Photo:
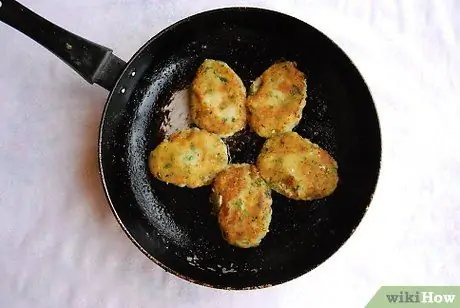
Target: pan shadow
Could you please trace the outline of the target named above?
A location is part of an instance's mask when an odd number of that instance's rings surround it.
[[[85,104],[85,115],[82,121],[82,130],[80,133],[81,143],[81,147],[76,181],[89,200],[94,217],[99,221],[105,221],[112,216],[108,202],[105,196],[99,170],[98,161],[98,146],[99,128],[102,114],[108,93],[94,89],[90,89],[85,91],[80,90],[78,94],[85,102],[90,102]]]

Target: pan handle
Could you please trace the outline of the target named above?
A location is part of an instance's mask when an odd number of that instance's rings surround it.
[[[0,0],[0,20],[31,38],[53,53],[72,68],[90,84],[96,83],[108,90],[112,90],[121,73],[126,65],[124,61],[113,55],[112,50],[85,39],[63,29],[41,17],[14,0]]]

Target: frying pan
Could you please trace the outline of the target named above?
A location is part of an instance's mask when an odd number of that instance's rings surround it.
[[[336,252],[352,234],[368,208],[378,179],[381,154],[381,141],[378,119],[371,95],[359,72],[342,50],[322,33],[302,21],[277,12],[256,8],[238,7],[213,10],[185,18],[153,37],[126,63],[114,55],[111,50],[75,35],[47,21],[13,0],[0,0],[0,20],[27,35],[59,57],[91,84],[95,83],[110,91],[101,120],[98,152],[101,179],[113,214],[131,241],[150,259],[167,271],[192,282],[216,288],[235,289],[261,288],[286,282],[309,272]],[[273,213],[270,231],[258,248],[246,249],[232,247],[223,240],[209,201],[210,187],[191,189],[168,185],[154,179],[148,169],[148,154],[166,136],[162,126],[168,118],[168,106],[176,92],[188,88],[200,63],[207,57],[227,62],[242,79],[246,87],[274,62],[284,59],[297,62],[299,69],[307,74],[308,98],[301,122],[294,130],[326,149],[338,162],[340,180],[336,191],[327,198],[309,202],[290,200],[272,191]],[[253,163],[264,141],[248,129],[225,141],[229,147],[231,163]]]

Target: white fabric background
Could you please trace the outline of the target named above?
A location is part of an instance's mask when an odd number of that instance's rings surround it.
[[[383,157],[381,175],[374,199],[367,215],[354,235],[332,258],[310,273],[284,285],[256,291],[234,292],[215,290],[191,284],[166,273],[143,256],[124,235],[110,212],[101,188],[97,165],[97,134],[100,117],[107,94],[105,90],[87,85],[80,77],[46,50],[4,24],[0,27],[0,307],[311,307],[363,307],[381,285],[460,284],[460,126],[460,34],[460,1],[412,1],[384,0],[380,1],[198,0],[153,1],[139,0],[23,0],[24,4],[63,27],[114,49],[117,55],[127,60],[147,39],[174,22],[199,11],[217,7],[241,5],[259,6],[278,10],[303,19],[335,40],[355,62],[370,87],[380,116],[383,137]]]

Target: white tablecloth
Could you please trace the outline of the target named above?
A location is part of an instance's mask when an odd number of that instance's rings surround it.
[[[233,0],[177,0],[173,1],[115,0],[60,1],[56,0],[23,0],[24,4],[63,27],[114,49],[116,54],[127,60],[145,41],[170,24],[196,12],[217,7],[243,5],[258,6],[278,10],[302,19],[319,29],[336,41],[354,61],[370,87],[381,121],[383,144],[382,170],[375,196],[368,213],[352,238],[331,258],[309,274],[283,285],[261,290],[238,292],[216,290],[191,284],[165,272],[151,262],[130,243],[111,214],[100,184],[97,163],[97,142],[98,126],[107,92],[101,88],[88,85],[62,62],[31,40],[0,23],[0,307],[124,307],[363,307],[381,285],[460,285],[460,123],[460,14],[460,1],[410,1],[388,0],[377,1]]]

